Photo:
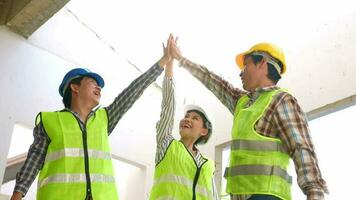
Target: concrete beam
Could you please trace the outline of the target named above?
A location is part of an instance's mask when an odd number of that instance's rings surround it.
[[[6,24],[10,29],[26,38],[27,38],[42,25],[69,2],[69,0],[20,0],[21,3],[17,4],[13,6],[11,14],[6,23]],[[21,8],[22,4],[26,4],[25,5]],[[20,10],[17,13],[16,10]]]
[[[24,153],[9,159],[8,160],[7,162],[5,171],[4,176],[2,183],[3,184],[15,179],[16,177],[17,172],[19,172],[25,161],[27,156],[27,153]]]
[[[308,119],[308,120],[312,120],[329,114],[346,108],[352,106],[356,104],[356,94],[351,96],[326,105],[319,108],[313,110],[307,113]]]
[[[0,0],[0,25],[4,25],[6,22],[7,21],[11,6],[11,5],[13,1],[9,0]]]

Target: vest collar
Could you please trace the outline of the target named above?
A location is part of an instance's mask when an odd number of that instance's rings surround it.
[[[64,109],[60,111],[62,112],[66,111],[72,113],[75,117],[81,121],[78,113],[68,108],[64,108]],[[88,119],[93,115],[95,116],[96,111],[101,108],[101,105],[97,105],[99,106],[94,107],[90,112],[87,118]]]

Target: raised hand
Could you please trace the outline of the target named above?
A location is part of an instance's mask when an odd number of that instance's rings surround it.
[[[171,54],[170,52],[172,48],[171,47],[173,42],[174,42],[173,36],[174,35],[170,34],[167,40],[167,46],[164,45],[164,43],[162,43],[163,49],[163,55],[159,61],[159,63],[158,63],[160,67],[164,67],[169,61],[173,59]]]
[[[183,57],[181,53],[180,49],[177,44],[178,40],[178,37],[176,37],[175,40],[172,39],[170,47],[170,53],[174,59],[178,60],[178,61]]]

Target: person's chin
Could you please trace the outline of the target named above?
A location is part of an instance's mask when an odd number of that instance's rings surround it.
[[[248,89],[244,83],[242,86],[244,90],[248,91]]]
[[[187,137],[185,136],[190,135],[183,130],[181,128],[179,133],[181,137],[182,138]]]
[[[100,102],[97,100],[96,99],[93,103],[93,107],[94,107],[98,106]]]

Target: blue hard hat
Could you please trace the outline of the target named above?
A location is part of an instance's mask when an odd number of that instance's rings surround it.
[[[104,79],[98,74],[94,73],[87,69],[81,68],[76,68],[71,70],[64,76],[64,77],[59,87],[59,92],[62,97],[64,96],[64,93],[67,88],[69,84],[73,79],[78,78],[83,76],[87,76],[93,78],[101,88],[103,88],[105,84]]]

